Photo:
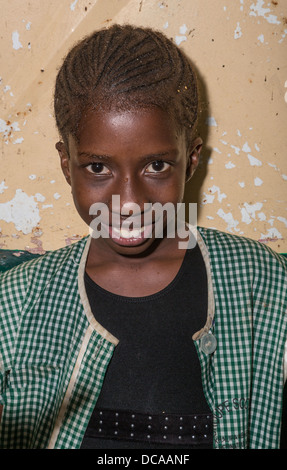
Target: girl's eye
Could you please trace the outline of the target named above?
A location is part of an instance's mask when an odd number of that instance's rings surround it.
[[[161,160],[157,160],[159,161],[155,161],[148,165],[148,166],[146,169],[147,173],[160,173],[168,170],[170,166],[171,165]]]
[[[95,162],[90,164],[86,167],[88,171],[94,174],[106,175],[110,175],[111,173],[110,171],[103,163],[99,162]]]

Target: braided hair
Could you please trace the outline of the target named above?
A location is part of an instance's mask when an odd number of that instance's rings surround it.
[[[179,130],[186,130],[187,143],[191,140],[198,116],[198,94],[196,77],[189,60],[175,44],[160,32],[151,29],[129,25],[114,25],[109,28],[97,31],[83,39],[73,47],[66,57],[57,75],[54,98],[54,106],[56,122],[60,134],[66,145],[70,134],[76,138],[78,126],[84,110],[89,108],[100,109],[105,109],[109,106],[126,109],[157,106],[170,113],[174,118]]]

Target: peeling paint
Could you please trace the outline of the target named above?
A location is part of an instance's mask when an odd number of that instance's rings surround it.
[[[275,171],[280,173],[281,172],[280,168],[278,168],[276,164],[271,164],[273,163],[268,162],[268,164],[270,167],[275,169]],[[287,180],[287,175],[283,174],[280,176],[285,180]]]
[[[21,43],[19,38],[19,34],[18,31],[13,31],[12,35],[12,39],[13,47],[15,50],[18,50],[22,48],[23,47]]]
[[[242,148],[242,152],[243,151],[247,153],[251,151],[251,148],[249,146],[247,142],[245,142]]]
[[[222,208],[217,211],[217,215],[225,221],[227,225],[226,230],[230,232],[233,232],[234,229],[237,233],[239,231],[239,227],[238,229],[237,227],[239,223],[237,220],[235,220],[231,212],[227,213],[224,212]]]
[[[280,41],[279,39],[278,43],[281,44],[287,35],[287,29],[284,29],[284,31],[282,35]]]
[[[227,197],[225,193],[221,193],[220,189],[218,186],[214,185],[212,187],[208,188],[208,194],[204,192],[204,196],[202,202],[202,204],[208,204],[213,202],[215,198],[215,193],[217,193],[217,200],[221,203],[223,199],[224,199]]]
[[[262,162],[261,161],[250,154],[248,154],[248,158],[251,166],[262,166]]]
[[[263,183],[263,181],[258,177],[257,176],[254,180],[255,187],[256,186],[261,186]]]
[[[272,241],[276,241],[279,239],[283,239],[282,235],[279,231],[278,229],[271,227],[273,228],[268,229],[266,234],[262,234],[261,232],[260,240],[258,241],[265,243]]]
[[[6,188],[7,190],[8,188],[8,186],[6,186],[5,181],[5,180],[1,182],[0,185],[0,194],[2,194]]]
[[[284,224],[285,226],[286,228],[287,226],[287,219],[283,217],[279,216],[278,215],[277,220],[278,220]]]
[[[251,220],[256,218],[256,211],[262,210],[263,204],[258,202],[254,204],[249,204],[246,202],[245,201],[243,209],[242,207],[241,210],[242,222],[249,224],[253,221]]]
[[[72,2],[70,6],[71,11],[74,11],[78,2],[78,0],[74,0],[73,4]]]
[[[240,26],[239,22],[237,22],[237,24],[236,28],[234,32],[234,39],[239,39],[242,35],[241,27]]]
[[[187,36],[184,34],[186,33],[188,29],[186,25],[185,24],[180,27],[180,35],[176,35],[175,38],[175,43],[179,46],[182,42],[187,40]]]
[[[39,202],[44,202],[46,200],[45,196],[41,195],[43,194],[37,193],[36,193],[34,197],[35,197],[35,199]]]
[[[264,5],[265,1],[263,0],[257,0],[256,6],[254,3],[250,6],[250,11],[249,15],[251,16],[255,16],[262,17],[269,23],[274,24],[280,24],[280,21],[277,20],[277,16],[272,14],[268,14],[271,12],[270,8],[264,8]]]
[[[9,91],[10,91],[9,95],[12,97],[14,96],[13,92],[11,90],[11,86],[9,85],[5,85],[7,86],[4,86],[3,90],[5,94]]]
[[[10,141],[8,140],[13,137],[14,133],[14,132],[18,132],[20,131],[19,124],[17,121],[12,122],[12,124],[9,120],[7,121],[2,120],[4,119],[0,119],[0,133],[4,134],[3,135],[3,138],[6,144]]]
[[[229,146],[235,151],[236,155],[239,155],[240,151],[240,148],[236,146],[232,145]]]
[[[180,28],[180,32],[181,34],[185,34],[186,33],[188,29],[186,25],[187,24],[183,24]]]
[[[29,196],[24,192],[20,189],[17,189],[14,198],[10,201],[0,204],[0,219],[8,223],[12,222],[15,226],[16,230],[21,231],[25,234],[31,233],[34,227],[36,227],[40,220],[39,210],[33,196]]]
[[[217,124],[217,123],[214,117],[208,117],[206,120],[206,124],[209,126],[215,126],[216,128]]]
[[[210,194],[206,194],[204,191],[204,197],[202,201],[202,205],[213,203],[213,202],[215,198],[215,196]]]
[[[18,138],[13,141],[14,146],[16,144],[21,144],[24,140],[24,138],[22,137]]]
[[[274,217],[271,217],[268,221],[268,222],[273,228],[274,222]]]
[[[267,220],[266,219],[266,215],[262,212],[259,212],[257,215],[258,220],[263,221]]]
[[[263,44],[264,42],[264,36],[262,33],[260,36],[259,35],[257,39]]]

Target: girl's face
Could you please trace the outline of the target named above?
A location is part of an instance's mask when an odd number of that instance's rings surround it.
[[[169,203],[176,204],[182,202],[186,182],[192,175],[196,168],[202,143],[198,138],[190,149],[186,148],[185,137],[178,134],[175,124],[169,115],[159,108],[150,109],[124,110],[111,109],[105,112],[87,111],[81,119],[77,140],[70,136],[68,153],[63,144],[57,144],[64,174],[71,187],[75,205],[82,218],[89,226],[95,216],[89,214],[92,204],[103,203],[108,209],[109,219],[106,223],[108,236],[95,239],[104,248],[120,254],[143,254],[155,241],[155,219],[148,227],[144,227],[146,204],[159,203],[163,205]],[[135,207],[140,211],[140,227],[129,233],[121,228],[131,209]],[[118,222],[118,227],[112,228],[112,214]],[[112,196],[118,196],[119,205],[112,204]],[[165,243],[164,237],[160,243]]]

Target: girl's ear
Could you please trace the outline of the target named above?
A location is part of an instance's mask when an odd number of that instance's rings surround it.
[[[192,177],[199,163],[201,149],[202,149],[203,142],[201,138],[199,137],[194,140],[190,146],[190,148],[188,154],[188,159],[186,173],[186,182],[188,182]]]
[[[61,165],[62,171],[69,185],[71,185],[70,168],[70,160],[68,151],[65,144],[62,142],[57,142],[55,146],[58,151],[60,158]]]

